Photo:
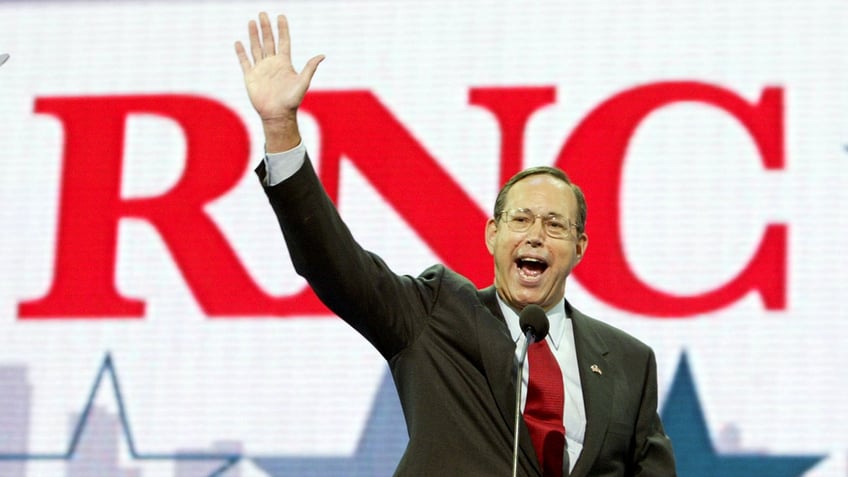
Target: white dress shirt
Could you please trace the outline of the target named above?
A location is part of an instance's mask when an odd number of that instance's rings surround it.
[[[302,142],[295,147],[289,150],[277,153],[266,154],[264,159],[266,170],[266,175],[264,181],[265,186],[272,186],[276,185],[295,174],[305,162],[306,149]]]
[[[586,416],[574,342],[574,336],[572,322],[565,312],[564,300],[546,313],[551,325],[546,339],[562,371],[565,397],[563,415],[570,473],[573,468],[582,450],[586,426]],[[498,294],[498,301],[512,337],[516,344],[516,363],[526,338],[520,328],[518,313],[504,302]],[[522,376],[521,409],[523,413],[526,398],[529,375],[529,360],[525,359]]]

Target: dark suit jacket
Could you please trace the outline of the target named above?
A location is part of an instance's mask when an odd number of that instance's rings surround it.
[[[379,257],[362,249],[355,241],[322,188],[309,160],[294,176],[265,191],[276,214],[297,272],[306,278],[320,299],[374,345],[390,364],[411,439],[395,474],[403,476],[508,476],[511,470],[515,397],[515,346],[497,302],[494,286],[480,291],[465,278],[438,264],[415,277],[395,275]],[[588,423],[582,452],[572,476],[645,476],[670,477],[675,475],[672,449],[657,414],[656,364],[652,349],[623,332],[585,315],[565,303],[572,322]],[[541,473],[526,426],[520,421],[519,475],[540,477]],[[602,375],[591,371],[593,364],[602,371]],[[262,165],[256,172],[264,177]]]

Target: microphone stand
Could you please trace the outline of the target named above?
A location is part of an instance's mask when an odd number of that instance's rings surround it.
[[[512,477],[517,477],[518,454],[519,440],[519,432],[521,395],[522,383],[523,369],[529,345],[535,341],[535,332],[530,326],[526,331],[525,336],[525,340],[522,345],[518,367],[516,383],[514,432],[513,455]]]

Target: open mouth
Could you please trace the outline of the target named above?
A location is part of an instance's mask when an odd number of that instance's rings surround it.
[[[543,274],[548,267],[547,262],[542,259],[531,257],[519,257],[515,262],[521,276],[525,278],[536,278]]]

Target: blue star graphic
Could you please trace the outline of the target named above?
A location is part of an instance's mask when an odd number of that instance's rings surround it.
[[[355,452],[352,456],[337,457],[333,456],[323,457],[253,457],[252,461],[261,469],[273,477],[293,476],[304,477],[363,477],[392,475],[408,443],[408,436],[400,405],[390,373],[386,372],[376,396],[363,432]]]
[[[110,378],[112,385],[112,391],[116,402],[123,435],[132,459],[139,461],[180,461],[207,462],[215,466],[212,472],[199,477],[221,477],[241,460],[242,456],[238,454],[212,453],[145,453],[137,450],[129,422],[128,414],[126,410],[117,374],[111,355],[107,353],[101,364],[95,380],[74,431],[67,449],[63,452],[51,453],[0,453],[0,462],[29,461],[67,461],[78,458],[78,449],[90,418],[94,411],[94,404],[97,393],[106,377]]]
[[[712,444],[686,354],[684,353],[676,370],[673,382],[662,411],[662,418],[667,434],[671,437],[676,458],[678,474],[682,477],[745,477],[758,476],[781,477],[799,477],[819,462],[825,456],[803,456],[744,454],[718,454]]]

